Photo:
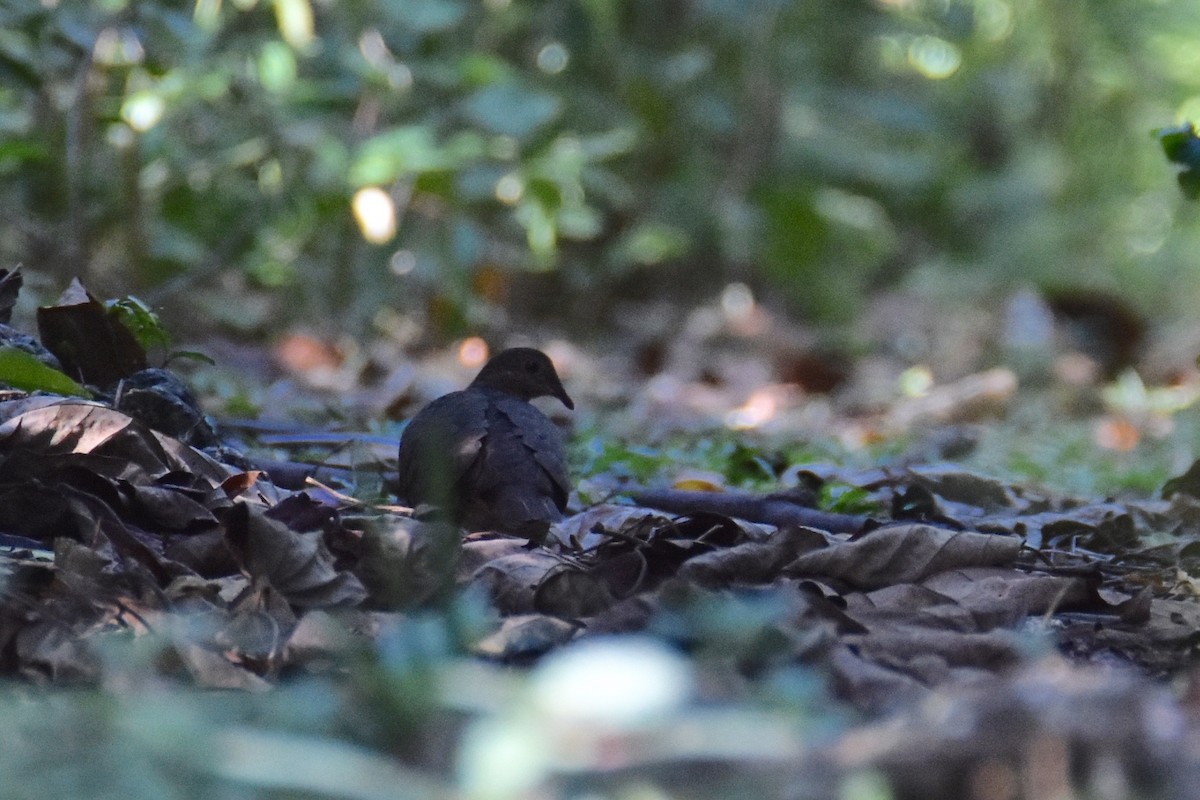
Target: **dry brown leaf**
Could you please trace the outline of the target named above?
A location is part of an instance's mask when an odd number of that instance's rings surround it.
[[[56,306],[38,307],[37,322],[42,344],[60,360],[66,373],[74,379],[105,389],[147,366],[146,353],[133,335],[113,311],[108,310],[85,290],[79,279],[75,278],[61,296]]]
[[[316,610],[304,614],[299,620],[287,642],[283,658],[283,664],[289,667],[302,665],[310,670],[322,663],[330,665],[336,664],[335,659],[345,654],[348,648],[354,644],[355,640],[364,638],[363,631],[371,627],[371,621],[366,612],[356,610],[331,612]]]
[[[268,517],[259,509],[244,502],[238,502],[230,509],[225,519],[228,541],[240,559],[244,570],[253,578],[265,580],[296,606],[325,608],[360,604],[368,594],[359,579],[352,574],[335,568],[334,560],[319,531],[303,533],[293,530],[283,523]]]
[[[67,453],[87,453],[114,458],[136,465],[152,478],[166,473],[180,471],[203,476],[215,485],[220,483],[230,474],[226,468],[198,451],[151,429],[122,413],[98,404],[76,401],[53,404],[24,412],[0,425],[0,452],[10,452],[17,449],[48,455],[59,455]]]
[[[1084,610],[1095,611],[1108,610],[1108,606],[1083,578],[1024,572],[1014,569],[978,567],[952,570],[933,576],[923,582],[924,586],[943,595],[948,596],[983,619],[993,620],[995,624],[1014,624],[1026,616],[1070,610]]]
[[[752,541],[698,555],[684,563],[677,573],[678,577],[706,588],[715,588],[737,584],[758,584],[771,582],[801,554],[825,547],[828,543],[825,534],[814,529],[799,527],[785,527],[776,531],[764,541]]]
[[[544,551],[529,551],[500,557],[490,561],[477,570],[471,581],[470,585],[484,590],[491,599],[496,609],[503,615],[526,614],[535,612],[537,590],[542,581],[554,570],[561,568],[562,560],[551,553]]]
[[[884,629],[877,627],[865,635],[847,637],[847,643],[852,645],[864,658],[893,668],[906,670],[909,662],[936,657],[949,666],[970,666],[992,671],[1017,663],[1021,657],[1021,645],[1016,633],[1000,629],[981,633],[969,633],[925,627],[918,624],[903,624]]]
[[[83,636],[71,625],[55,619],[44,619],[25,626],[15,637],[15,656],[20,674],[29,679],[39,682],[48,680],[55,683],[93,683],[100,677],[101,665],[99,657]]]
[[[615,600],[604,579],[565,561],[557,568],[550,571],[537,586],[534,595],[534,607],[537,611],[567,618],[576,618],[594,615],[611,606]]]
[[[519,538],[487,534],[478,539],[474,534],[463,542],[455,576],[456,583],[461,586],[469,583],[480,569],[490,562],[506,556],[523,554],[529,552],[526,541]]]
[[[589,551],[606,540],[605,531],[625,531],[650,518],[667,523],[667,518],[651,510],[635,506],[611,504],[597,504],[550,527],[549,541],[556,541],[560,546],[573,551]]]
[[[798,577],[821,576],[839,579],[858,589],[873,589],[893,584],[918,582],[926,577],[951,569],[973,566],[996,566],[1013,563],[1020,549],[1021,541],[1013,537],[948,530],[920,524],[889,526],[877,529],[853,541],[834,544],[827,548],[802,555],[785,568],[786,574]]]
[[[986,510],[1011,509],[1020,507],[1021,503],[1010,486],[994,478],[965,470],[955,465],[936,464],[909,468],[906,473],[912,481],[947,501],[973,506]]]
[[[837,694],[858,708],[865,710],[880,711],[897,708],[925,694],[925,688],[917,681],[901,672],[878,665],[856,654],[851,648],[841,645],[833,649],[829,663],[833,685]]]

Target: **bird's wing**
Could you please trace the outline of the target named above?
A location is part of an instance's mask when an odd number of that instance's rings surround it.
[[[488,399],[477,392],[459,391],[438,398],[416,415],[403,432],[398,455],[399,466],[398,483],[399,495],[410,503],[437,501],[431,494],[443,494],[467,472],[477,460],[488,431],[487,413]],[[441,493],[436,491],[438,481],[444,485]]]
[[[511,424],[512,438],[527,450],[549,483],[547,487],[551,492],[555,504],[560,511],[565,508],[570,489],[570,484],[564,447],[561,434],[556,426],[534,406],[516,398],[506,396],[495,400],[495,409]]]

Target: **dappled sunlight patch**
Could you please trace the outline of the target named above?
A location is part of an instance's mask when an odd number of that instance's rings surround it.
[[[742,406],[728,413],[725,418],[727,426],[736,430],[752,429],[761,426],[775,417],[778,409],[776,394],[769,386],[753,393]]]

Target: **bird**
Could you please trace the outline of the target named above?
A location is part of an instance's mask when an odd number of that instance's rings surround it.
[[[414,516],[442,519],[472,530],[489,530],[526,537],[531,548],[543,543],[551,524],[563,518],[571,488],[563,438],[555,424],[528,401],[545,396],[557,398],[567,409],[575,409],[548,355],[534,348],[521,347],[503,350],[490,359],[466,388],[440,397],[419,411],[403,431],[398,451],[398,496],[414,508]]]

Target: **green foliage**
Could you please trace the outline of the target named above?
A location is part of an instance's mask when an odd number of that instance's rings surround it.
[[[1191,463],[1200,445],[1200,421],[1189,411],[1173,415],[1169,435],[1144,435],[1133,451],[1121,452],[1101,446],[1096,439],[1096,420],[1066,419],[1048,398],[1034,394],[1003,422],[984,428],[978,448],[963,461],[965,467],[1019,483],[1031,483],[1058,492],[1081,496],[1131,494],[1137,496],[1157,495],[1167,479],[1184,471]]]
[[[42,363],[32,354],[12,346],[0,346],[0,383],[12,388],[30,392],[40,391],[69,396],[90,397],[91,393],[64,373]]]
[[[132,334],[142,348],[149,351],[155,348],[167,348],[170,344],[171,338],[157,314],[139,298],[131,296],[119,299],[106,301],[105,306]]]
[[[395,659],[356,643],[362,651],[356,655],[349,646],[337,655],[355,664],[352,680],[337,682],[317,676],[282,683],[268,693],[218,693],[176,685],[154,673],[154,648],[169,647],[167,641],[152,636],[153,641],[108,641],[105,667],[119,679],[105,688],[43,693],[7,685],[0,692],[0,772],[23,777],[5,788],[7,798],[86,797],[132,800],[155,798],[217,798],[235,796],[273,796],[403,798],[448,796],[448,790],[432,776],[396,763],[397,742],[389,741],[390,729],[380,728],[385,710],[403,709],[407,723],[403,743],[416,750],[439,698],[431,688],[431,675],[446,673],[449,661],[444,652],[424,663],[396,663]],[[382,687],[383,695],[361,691],[366,683]]]
[[[606,474],[644,484],[662,476],[663,472],[672,465],[671,457],[664,451],[640,445],[631,445],[602,434],[578,439],[572,445],[570,454],[574,472],[588,476]]]
[[[994,280],[1119,285],[1145,300],[1191,303],[1164,277],[1195,277],[1196,221],[1180,216],[1144,137],[1144,118],[1194,109],[1197,79],[1187,54],[1200,32],[1200,12],[1188,4],[1011,0],[816,3],[539,0],[532,2],[437,0],[319,4],[304,0],[193,3],[10,0],[0,12],[0,203],[13,223],[0,234],[0,260],[66,276],[105,277],[108,291],[214,291],[222,299],[205,304],[229,323],[251,327],[329,314],[341,328],[361,328],[383,307],[457,309],[441,319],[479,320],[473,308],[485,274],[558,269],[564,286],[604,294],[640,274],[669,269],[701,288],[748,277],[803,312],[828,318],[846,317],[869,288],[946,265],[975,270]],[[360,189],[381,189],[381,224],[369,242],[357,229],[351,203]],[[275,297],[271,313],[250,310],[262,294]]]
[[[871,499],[869,492],[864,489],[831,482],[823,485],[820,490],[818,497],[818,504],[820,508],[837,513],[858,514],[868,514],[877,513],[881,510],[878,503]]]
[[[579,436],[572,445],[570,455],[573,473],[582,476],[605,475],[643,485],[668,483],[683,477],[690,471],[701,471],[719,476],[727,487],[768,491],[780,489],[782,475],[790,466],[831,459],[834,453],[846,458],[845,450],[832,443],[796,443],[762,440],[743,431],[715,430],[702,434],[674,435],[661,442],[632,444],[608,433]],[[839,510],[848,509],[861,499],[842,486],[821,499]]]
[[[1185,195],[1194,200],[1200,197],[1200,138],[1197,137],[1194,125],[1189,122],[1180,126],[1159,129],[1155,133],[1158,138],[1168,160],[1184,167],[1177,175],[1177,179]]]

